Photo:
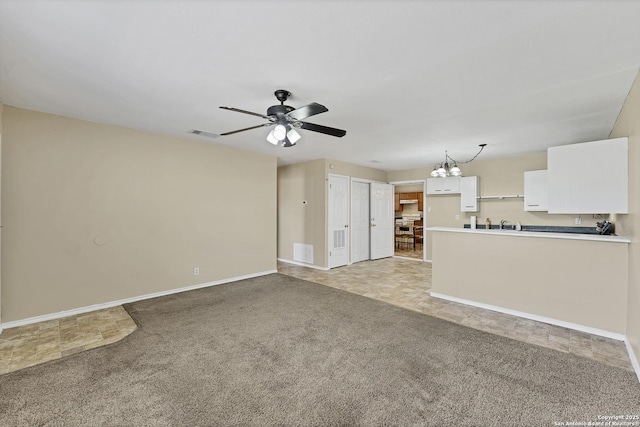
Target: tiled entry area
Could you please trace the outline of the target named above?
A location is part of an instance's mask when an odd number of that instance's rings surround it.
[[[0,337],[0,374],[6,373],[60,358],[75,353],[109,344],[117,341],[128,335],[138,327],[121,305],[115,307],[58,319],[4,330]]]
[[[537,345],[596,360],[609,365],[633,371],[625,346],[623,342],[561,327],[431,297],[429,293],[431,285],[431,264],[417,261],[398,258],[386,258],[386,259],[362,262],[326,271],[284,263],[278,263],[278,271],[284,274],[358,294],[488,332]]]

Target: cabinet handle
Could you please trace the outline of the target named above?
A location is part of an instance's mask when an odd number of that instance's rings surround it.
[[[465,205],[466,208],[472,208],[475,206],[471,205]]]
[[[527,206],[533,207],[538,206],[540,205],[538,204],[528,204]]]

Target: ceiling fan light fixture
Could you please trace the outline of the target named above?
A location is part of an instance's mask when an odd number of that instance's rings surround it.
[[[279,141],[274,135],[274,130],[271,130],[266,139],[267,139],[267,141],[274,145],[277,145]]]
[[[291,143],[293,145],[297,144],[296,143],[301,137],[300,135],[295,129],[291,128],[286,134],[288,139]]]
[[[219,134],[219,136],[224,136],[231,135],[250,130],[270,126],[275,126],[267,136],[266,138],[271,144],[276,145],[282,144],[285,147],[291,147],[301,138],[300,134],[293,128],[306,130],[337,137],[342,137],[346,135],[346,131],[303,121],[306,118],[329,111],[326,107],[315,102],[296,108],[283,104],[292,94],[285,90],[279,89],[274,93],[280,104],[268,107],[266,115],[245,110],[233,107],[221,106],[219,108],[231,111],[259,117],[267,120],[266,123],[232,131]]]
[[[281,124],[279,124],[273,129],[272,133],[275,138],[279,141],[283,141],[287,135],[287,131],[285,126]]]

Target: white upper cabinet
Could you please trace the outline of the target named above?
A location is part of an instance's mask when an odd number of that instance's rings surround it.
[[[460,181],[461,177],[451,176],[452,177],[434,178],[427,178],[427,194],[460,194]]]
[[[627,137],[554,147],[548,148],[548,167],[549,213],[575,214],[582,213],[591,214],[628,213],[628,142]]]
[[[467,177],[461,177],[460,182],[461,206],[461,212],[478,212],[478,176],[469,176]]]
[[[535,171],[524,171],[524,211],[548,211],[548,177],[547,170],[537,170]]]

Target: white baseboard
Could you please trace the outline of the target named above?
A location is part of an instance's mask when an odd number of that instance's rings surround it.
[[[416,261],[420,262],[424,262],[423,259],[413,258],[410,257],[398,256],[395,255],[391,257],[394,258],[406,260]]]
[[[305,267],[325,271],[327,271],[331,269],[327,267],[322,267],[310,264],[294,261],[281,258],[277,258],[277,261],[290,264]]]
[[[270,270],[268,271],[260,272],[226,279],[178,288],[119,300],[87,306],[39,316],[8,322],[0,324],[0,333],[5,329],[37,323],[85,313],[143,300],[174,294],[198,289],[262,276],[278,272],[275,270]]]
[[[621,341],[626,341],[625,335],[569,322],[528,313],[492,305],[482,303],[442,294],[431,292],[431,296],[437,298],[485,309],[515,316],[541,322],[563,327],[583,332],[590,334],[609,338]]]
[[[628,340],[625,340],[625,343],[630,360],[631,360],[632,366],[638,378],[638,379],[640,383],[640,364],[637,357],[636,356],[631,345]]]

